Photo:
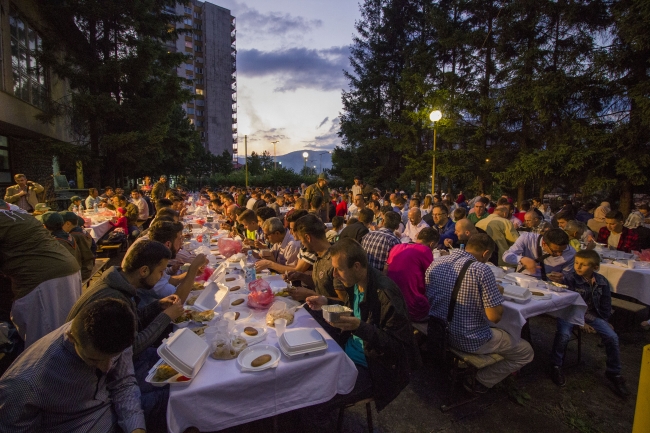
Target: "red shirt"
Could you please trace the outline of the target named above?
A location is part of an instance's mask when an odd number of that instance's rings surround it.
[[[114,223],[110,222],[111,226],[115,227],[113,228],[118,228],[118,227],[123,229],[125,234],[129,235],[127,219],[125,216],[122,216],[118,218],[116,223]]]
[[[526,212],[517,212],[519,213],[515,213],[514,216],[524,223],[525,221],[525,216]]]
[[[336,216],[338,216],[345,217],[347,213],[347,202],[344,200],[342,200],[336,207]]]
[[[387,276],[393,280],[399,287],[403,295],[411,321],[423,321],[428,319],[430,306],[425,293],[425,274],[427,269],[433,261],[433,255],[431,249],[427,246],[415,243],[409,244],[399,244],[394,246],[390,251],[387,261],[388,269]]]

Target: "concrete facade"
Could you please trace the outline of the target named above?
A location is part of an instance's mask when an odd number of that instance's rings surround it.
[[[170,49],[187,54],[188,60],[177,69],[178,75],[192,81],[185,86],[195,97],[183,106],[188,118],[200,133],[202,142],[206,150],[216,155],[221,155],[225,149],[232,155],[237,150],[236,51],[236,37],[235,20],[229,10],[208,2],[193,0],[186,5],[178,4],[172,12],[184,18],[177,26],[188,34],[182,34],[176,42],[169,44]]]
[[[44,32],[33,0],[24,0],[18,1],[0,0],[1,13],[0,18],[0,193],[3,198],[6,186],[14,184],[13,175],[17,173],[25,173],[29,179],[42,184],[52,190],[53,158],[49,148],[48,140],[67,142],[71,140],[68,123],[69,119],[65,116],[56,117],[52,123],[43,123],[35,117],[42,113],[42,107],[50,100],[62,100],[68,93],[67,83],[48,71],[42,69],[40,73],[34,73],[35,60],[31,52],[39,48],[39,39]]]

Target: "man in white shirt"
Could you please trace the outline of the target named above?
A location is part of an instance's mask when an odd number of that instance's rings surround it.
[[[413,208],[408,211],[408,220],[409,220],[403,233],[403,236],[409,237],[412,241],[416,240],[419,233],[423,228],[430,227],[426,222],[422,220],[420,208]]]
[[[138,207],[139,212],[138,217],[138,221],[146,221],[149,217],[149,209],[148,205],[146,201],[142,196],[140,192],[136,189],[131,191],[131,203]]]
[[[270,253],[270,257],[263,256],[261,260],[257,261],[255,266],[258,271],[265,269],[270,269],[280,273],[287,271],[294,271],[297,263],[301,245],[299,241],[296,241],[288,230],[286,230],[282,222],[279,218],[268,218],[262,225],[262,229],[267,240],[273,244]]]
[[[363,188],[361,184],[361,182],[360,178],[361,177],[355,176],[354,180],[354,184],[351,188],[353,196],[357,195],[362,194]]]
[[[351,218],[358,218],[359,212],[360,210],[365,209],[365,201],[362,194],[358,194],[354,196],[354,204],[348,208],[347,217],[346,219],[348,220]]]

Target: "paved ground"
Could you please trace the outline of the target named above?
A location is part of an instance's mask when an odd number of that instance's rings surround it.
[[[505,383],[479,399],[446,413],[440,412],[439,407],[448,400],[448,386],[443,373],[430,364],[413,374],[411,383],[398,398],[379,414],[373,409],[374,432],[408,433],[441,432],[485,433],[490,432],[538,432],[553,433],[576,432],[629,433],[632,427],[642,351],[643,346],[650,343],[650,333],[638,332],[623,334],[621,338],[621,351],[625,377],[633,396],[623,401],[610,390],[608,381],[604,378],[605,358],[604,348],[598,346],[600,339],[595,335],[583,335],[583,364],[565,369],[567,384],[562,390],[552,383],[547,374],[547,361],[555,329],[555,320],[544,316],[531,319],[531,332],[536,359],[515,377],[507,379]],[[316,433],[336,431],[336,413],[326,417],[314,417],[308,409],[298,413],[285,414],[279,417],[278,431]],[[368,432],[364,407],[355,407],[345,411],[343,431],[351,433]],[[230,432],[251,432],[272,431],[273,425],[269,419],[226,430]],[[576,360],[577,343],[571,341],[567,355],[567,363]],[[456,394],[465,394],[461,387]]]

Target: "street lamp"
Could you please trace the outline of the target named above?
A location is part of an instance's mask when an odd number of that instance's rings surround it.
[[[307,161],[309,156],[308,152],[303,152],[302,157],[303,155],[304,161],[304,166],[306,172],[307,165]]]
[[[433,129],[434,133],[433,138],[433,151],[432,172],[432,195],[435,195],[435,180],[436,158],[436,122],[442,118],[442,113],[438,110],[433,110],[430,115],[430,119],[433,123]]]
[[[277,170],[277,165],[276,148],[276,144],[280,141],[278,140],[274,140],[276,141],[272,141],[272,142],[274,146],[274,170]]]

